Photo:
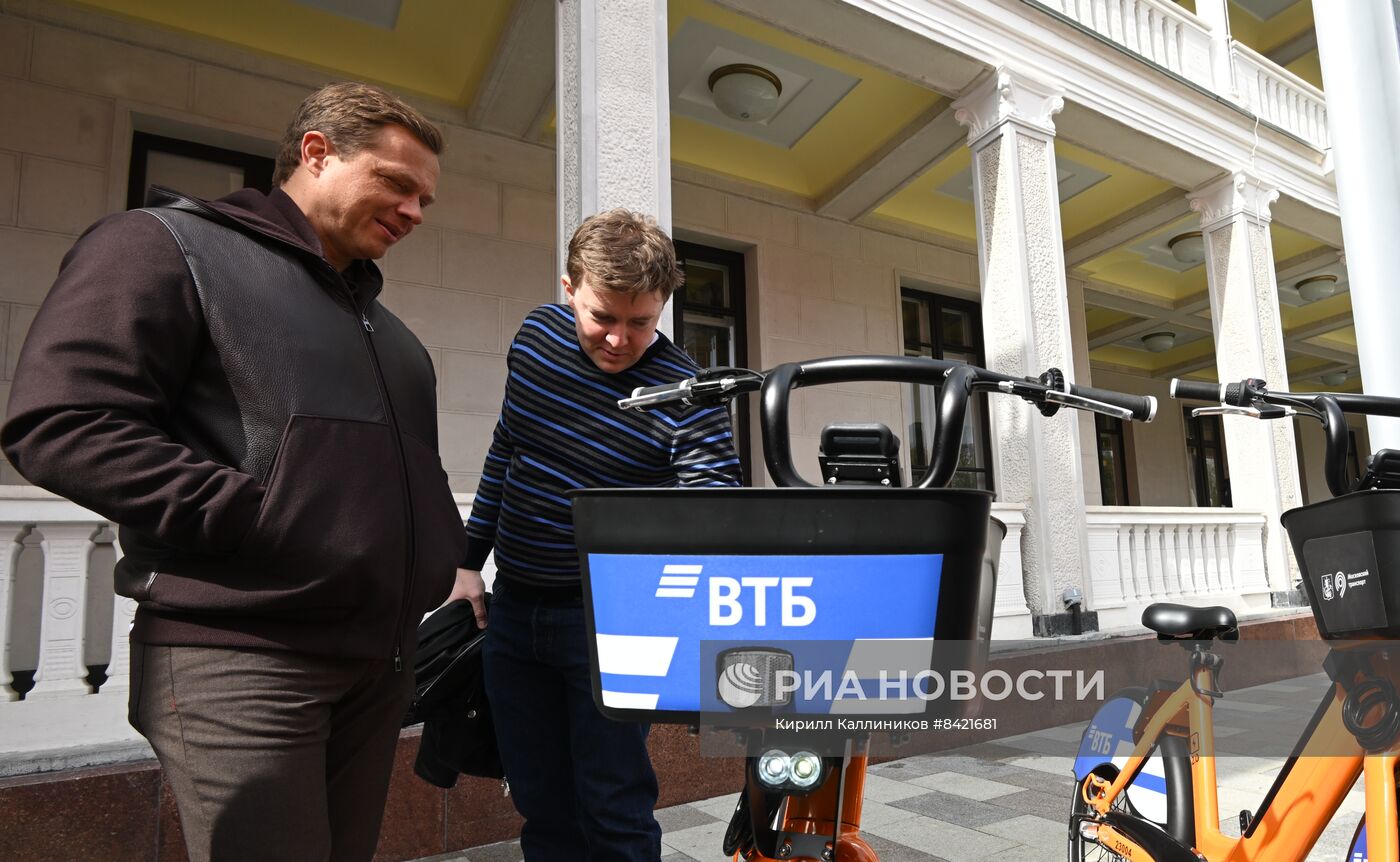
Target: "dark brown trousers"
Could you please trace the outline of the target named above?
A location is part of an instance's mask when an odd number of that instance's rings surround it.
[[[268,650],[154,646],[132,642],[130,723],[150,741],[175,796],[191,862],[266,860],[355,862],[372,859],[377,843],[400,724],[412,690],[412,671],[395,672],[389,660],[345,660]]]

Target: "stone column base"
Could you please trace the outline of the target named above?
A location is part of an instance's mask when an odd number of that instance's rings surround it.
[[[1075,615],[1067,612],[1048,614],[1034,614],[1032,619],[1034,636],[1039,637],[1052,637],[1097,632],[1099,625],[1097,612],[1087,611],[1079,613],[1079,632],[1075,631]]]

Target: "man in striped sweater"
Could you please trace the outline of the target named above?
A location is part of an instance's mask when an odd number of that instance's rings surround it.
[[[470,545],[451,598],[469,598],[483,624],[481,567],[494,549],[497,573],[484,653],[486,682],[502,758],[516,807],[525,819],[520,842],[528,862],[660,859],[660,830],[652,814],[659,792],[646,747],[647,727],[604,719],[592,701],[578,559],[567,493],[575,488],[738,485],[740,474],[727,410],[679,407],[624,413],[615,403],[636,388],[690,378],[698,369],[686,354],[656,329],[666,302],[683,278],[670,240],[652,219],[620,209],[586,219],[570,240],[564,284],[568,305],[545,305],[529,313],[509,350],[505,398],[467,529]]]

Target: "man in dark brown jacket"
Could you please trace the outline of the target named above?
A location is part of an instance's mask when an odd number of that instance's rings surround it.
[[[339,83],[306,99],[283,139],[271,195],[247,189],[212,203],[162,192],[149,208],[106,217],[87,231],[66,258],[24,344],[0,444],[22,475],[120,524],[117,590],[139,602],[132,635],[130,721],[151,743],[174,790],[191,857],[204,859],[369,860],[374,853],[399,727],[411,690],[414,625],[446,596],[465,548],[465,533],[437,454],[434,372],[428,354],[404,324],[376,301],[383,279],[373,262],[420,223],[438,182],[441,133],[411,107],[373,87]]]

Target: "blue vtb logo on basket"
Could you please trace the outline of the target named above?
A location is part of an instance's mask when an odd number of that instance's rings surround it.
[[[588,579],[603,703],[620,708],[685,711],[702,710],[702,662],[714,662],[714,655],[702,655],[702,642],[734,644],[807,641],[846,642],[846,651],[858,640],[932,640],[935,634],[942,554],[850,555],[661,555],[589,554]],[[802,656],[805,651],[792,644],[790,651]],[[713,689],[714,667],[706,673]],[[844,655],[836,667],[848,664]]]
[[[732,576],[712,575],[707,580],[709,624],[713,626],[733,626],[742,623],[747,615],[757,627],[769,626],[771,617],[777,617],[775,624],[785,628],[810,625],[816,619],[816,604],[806,593],[813,585],[813,577]],[[704,564],[668,564],[663,567],[655,597],[660,598],[694,599],[704,568]]]

